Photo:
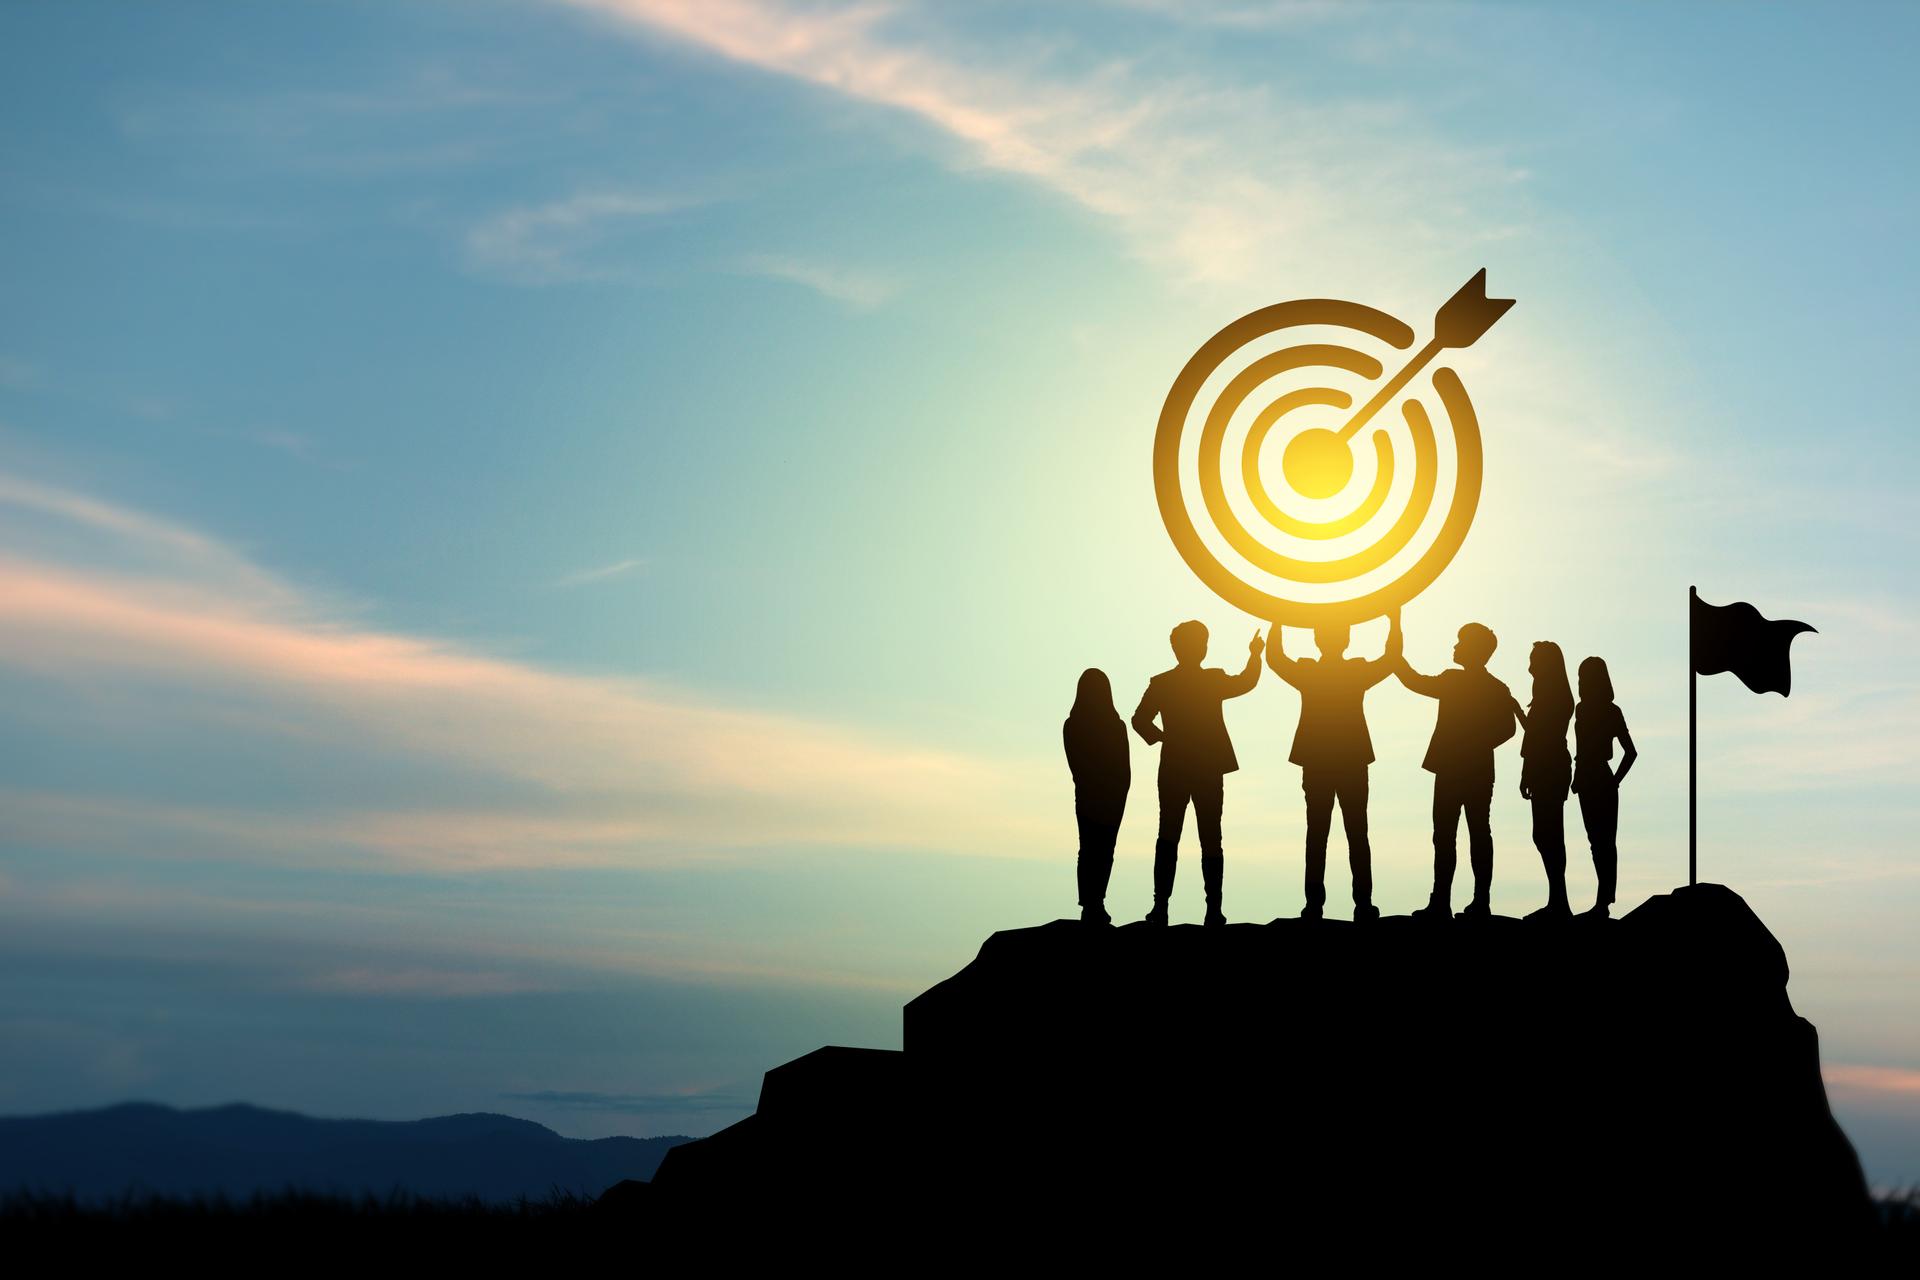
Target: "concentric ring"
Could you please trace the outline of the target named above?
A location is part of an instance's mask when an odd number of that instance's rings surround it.
[[[1320,601],[1290,598],[1245,581],[1217,556],[1194,524],[1180,480],[1180,446],[1201,389],[1242,348],[1280,330],[1305,326],[1344,328],[1401,351],[1413,344],[1413,330],[1390,315],[1360,304],[1330,299],[1307,299],[1262,308],[1229,324],[1200,347],[1176,379],[1161,412],[1154,447],[1155,490],[1163,521],[1183,559],[1216,594],[1252,615],[1287,625],[1362,621],[1389,611],[1428,587],[1458,551],[1477,507],[1482,471],[1480,428],[1464,386],[1449,368],[1435,368],[1431,381],[1453,438],[1454,476],[1448,509],[1430,545],[1391,580],[1346,600]],[[1270,547],[1248,529],[1226,496],[1222,456],[1229,423],[1258,387],[1288,371],[1325,367],[1370,382],[1381,377],[1381,361],[1361,351],[1327,342],[1289,346],[1260,356],[1235,373],[1208,408],[1198,439],[1198,480],[1203,507],[1218,537],[1249,565],[1282,581],[1321,585],[1356,580],[1387,565],[1410,546],[1432,508],[1438,487],[1439,460],[1433,425],[1421,402],[1410,394],[1400,405],[1414,454],[1411,492],[1387,532],[1356,551],[1328,560],[1305,560]],[[1258,411],[1240,450],[1240,477],[1250,504],[1276,531],[1294,538],[1324,541],[1356,532],[1380,515],[1394,486],[1393,444],[1383,428],[1375,433],[1376,469],[1368,492],[1352,510],[1329,520],[1305,520],[1280,508],[1260,479],[1260,449],[1275,425],[1297,409],[1320,406],[1343,411],[1354,401],[1347,391],[1317,386],[1291,389]]]

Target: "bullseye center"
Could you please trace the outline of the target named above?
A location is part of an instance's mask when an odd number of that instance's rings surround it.
[[[1303,496],[1314,499],[1329,498],[1340,492],[1351,479],[1354,464],[1351,450],[1335,431],[1313,428],[1296,436],[1286,446],[1282,460],[1283,472],[1290,487]]]

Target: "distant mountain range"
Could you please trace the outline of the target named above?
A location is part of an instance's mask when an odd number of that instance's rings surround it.
[[[150,1103],[129,1103],[97,1110],[0,1119],[0,1196],[24,1190],[71,1194],[84,1201],[110,1199],[130,1192],[174,1196],[245,1196],[289,1190],[384,1196],[397,1190],[426,1197],[543,1198],[558,1190],[593,1196],[623,1179],[650,1179],[669,1148],[689,1140],[684,1137],[567,1139],[532,1121],[477,1112],[405,1122],[321,1119],[241,1104],[187,1111]]]

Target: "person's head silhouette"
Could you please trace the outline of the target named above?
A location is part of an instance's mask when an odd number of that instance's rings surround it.
[[[1609,671],[1604,659],[1597,656],[1589,656],[1581,662],[1578,669],[1579,693],[1581,702],[1612,703],[1615,697]]]
[[[1564,710],[1572,706],[1573,700],[1563,653],[1556,642],[1540,641],[1533,645],[1530,654],[1528,670],[1533,679],[1533,705],[1538,708],[1556,705]]]
[[[1117,713],[1114,709],[1109,678],[1103,670],[1090,668],[1083,671],[1078,683],[1075,700],[1070,713],[1074,718],[1090,716],[1117,717]]]
[[[1170,635],[1170,643],[1180,666],[1196,666],[1204,660],[1207,652],[1209,635],[1206,627],[1198,621],[1190,620],[1175,627]]]
[[[1466,669],[1484,669],[1497,647],[1497,638],[1490,628],[1478,623],[1468,623],[1460,629],[1452,657],[1456,664]]]
[[[1335,660],[1341,657],[1350,643],[1351,629],[1349,625],[1344,623],[1335,624],[1329,623],[1314,627],[1315,641],[1322,659],[1328,661]]]

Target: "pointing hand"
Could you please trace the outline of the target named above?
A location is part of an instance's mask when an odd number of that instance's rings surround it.
[[[1249,651],[1253,657],[1258,658],[1263,652],[1265,645],[1265,640],[1256,628],[1249,645]]]

